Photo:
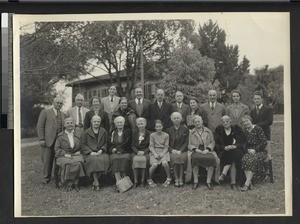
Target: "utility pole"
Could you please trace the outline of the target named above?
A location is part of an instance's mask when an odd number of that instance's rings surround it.
[[[144,37],[140,36],[140,48],[141,56],[140,54],[141,60],[140,58],[141,62],[141,86],[143,90],[144,91],[145,91],[144,88],[144,72],[143,57],[143,38]]]

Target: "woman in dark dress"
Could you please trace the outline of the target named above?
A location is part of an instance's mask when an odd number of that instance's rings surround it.
[[[219,180],[220,182],[224,181],[225,177],[230,169],[231,189],[235,190],[237,189],[236,185],[236,181],[237,173],[238,173],[240,177],[241,171],[241,159],[244,152],[245,138],[244,134],[241,128],[237,125],[231,125],[231,118],[226,115],[222,117],[222,125],[218,126],[215,131],[215,149],[221,161],[221,167],[223,166],[222,174],[220,175]]]
[[[109,118],[107,113],[102,109],[101,108],[101,102],[99,98],[97,97],[92,97],[91,101],[90,102],[91,106],[91,110],[86,113],[84,121],[84,130],[85,130],[91,127],[91,122],[92,118],[94,115],[98,115],[101,119],[101,127],[103,127],[108,133],[110,129],[109,122]]]
[[[112,116],[112,120],[114,120],[116,117],[121,116],[125,118],[125,122],[124,127],[126,129],[131,129],[132,133],[136,128],[136,122],[135,124],[136,119],[136,115],[134,110],[128,107],[128,101],[126,97],[121,97],[119,102],[119,106]],[[114,126],[113,126],[114,128],[116,127]]]
[[[249,190],[253,188],[251,181],[254,175],[258,177],[261,175],[264,175],[264,171],[263,164],[267,156],[267,152],[266,148],[267,144],[267,140],[261,127],[252,124],[252,119],[249,115],[245,115],[242,119],[243,124],[246,130],[246,152],[242,159],[242,169],[245,171],[246,181],[243,188],[240,190],[245,191]]]
[[[201,116],[196,115],[193,120],[195,127],[190,131],[189,138],[189,142],[188,149],[191,153],[191,163],[193,174],[194,182],[193,189],[196,189],[198,186],[198,180],[199,166],[207,168],[207,176],[206,185],[209,190],[213,190],[213,186],[211,184],[211,180],[213,175],[214,169],[217,165],[217,156],[214,151],[215,143],[213,135],[211,131],[207,128],[203,126],[203,121]]]
[[[110,156],[111,166],[112,171],[115,176],[116,180],[117,181],[124,177],[128,175],[130,167],[130,163],[131,143],[131,133],[130,129],[125,129],[124,127],[125,121],[124,117],[120,116],[119,116],[114,119],[114,123],[116,127],[112,132],[109,138],[110,144],[109,150],[111,154]]]
[[[75,129],[75,124],[73,118],[69,117],[64,120],[64,124],[65,130],[59,134],[55,144],[55,152],[56,162],[60,169],[61,177],[61,181],[68,191],[71,191],[74,187],[76,191],[79,191],[79,185],[78,187],[79,178],[85,176],[83,165],[84,161],[82,156],[80,152],[80,137],[75,135],[74,131]]]
[[[203,109],[200,107],[198,99],[195,97],[191,97],[189,101],[190,109],[190,115],[189,113],[186,119],[187,121],[187,125],[189,129],[193,129],[195,127],[193,121],[194,116],[197,115],[201,116],[203,121],[203,125],[206,126],[207,126],[207,116]]]
[[[170,159],[171,167],[173,168],[175,179],[175,187],[182,187],[183,185],[183,176],[184,170],[186,166],[187,160],[187,151],[189,136],[189,130],[185,125],[181,124],[182,119],[182,115],[178,112],[173,112],[171,115],[171,121],[173,122],[173,126],[167,129],[165,132],[169,134],[169,145]]]
[[[107,153],[107,145],[108,135],[105,129],[100,126],[101,122],[101,118],[95,114],[91,120],[92,126],[83,132],[81,139],[81,146],[84,157],[85,163],[85,170],[88,177],[92,176],[94,181],[93,182],[93,186],[92,191],[100,191],[99,184],[99,179],[102,173],[108,171],[110,163],[108,154]]]
[[[138,176],[140,170],[141,176],[141,183],[144,188],[146,185],[145,178],[146,172],[146,168],[148,168],[150,159],[149,154],[150,150],[149,149],[150,136],[151,132],[145,129],[147,123],[146,119],[141,117],[136,119],[136,122],[138,129],[133,132],[132,137],[132,142],[131,147],[133,152],[132,155],[132,166],[134,177],[134,183],[133,188],[136,188],[138,184]]]

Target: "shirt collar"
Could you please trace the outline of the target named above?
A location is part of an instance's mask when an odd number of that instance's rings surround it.
[[[56,116],[57,114],[57,108],[56,110],[53,106],[53,110],[55,114]]]
[[[260,104],[258,107],[258,109],[261,109],[263,105],[264,104]]]
[[[71,133],[67,132],[67,130],[65,130],[65,133],[68,135],[73,135],[74,134],[74,130],[73,129]]]
[[[136,104],[138,104],[138,98],[135,99]],[[143,103],[143,98],[140,98],[140,102]]]

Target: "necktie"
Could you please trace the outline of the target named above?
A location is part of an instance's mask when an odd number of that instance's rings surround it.
[[[141,99],[138,99],[138,105],[142,104],[141,103]]]
[[[259,114],[259,108],[260,107],[256,106],[256,113]]]
[[[56,114],[57,122],[57,133],[60,133],[62,130],[62,120],[60,112],[60,110],[57,110],[57,116]]]
[[[57,115],[56,113],[57,118],[60,117],[60,110],[57,110]]]
[[[78,109],[79,125],[80,127],[82,124],[82,117],[80,107]]]
[[[113,102],[113,97],[111,97],[111,102]]]
[[[214,103],[211,103],[211,109],[214,110]]]

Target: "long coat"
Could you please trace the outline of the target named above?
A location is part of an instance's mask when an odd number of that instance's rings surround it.
[[[101,122],[100,126],[104,128],[108,133],[110,128],[108,114],[104,111],[100,109],[99,112],[98,116],[102,117],[101,118]],[[88,112],[87,111],[84,121],[84,130],[85,130],[91,127],[91,122],[92,118],[95,114],[96,113],[92,110]]]
[[[196,129],[195,128],[191,130],[190,129],[189,138],[189,143],[188,148],[189,150],[193,150],[194,148],[198,148],[201,141],[202,139],[203,141],[204,149],[209,148],[213,151],[215,147],[215,141],[212,133],[211,130],[205,127],[203,127],[204,129],[201,135],[201,139]]]
[[[225,114],[225,106],[217,102],[216,102],[214,110],[211,109],[209,102],[202,104],[202,106],[207,116],[207,122],[208,122],[207,126],[213,133],[215,129],[215,128],[219,126],[221,123],[221,119]]]
[[[76,135],[75,131],[73,135],[74,137],[74,147],[72,148],[70,144],[70,142],[68,136],[65,132],[64,132],[59,133],[59,134],[55,144],[55,156],[58,157],[64,157],[65,154],[74,154],[79,151],[80,151],[81,147],[80,137]]]
[[[177,134],[174,126],[173,126],[167,129],[166,132],[167,133],[169,134],[169,150],[170,152],[175,149],[180,151],[183,152],[187,151],[189,138],[189,129],[184,125],[180,125],[179,130],[178,128]]]
[[[115,129],[111,134],[109,137],[109,152],[111,153],[113,148],[116,148],[118,153],[122,154],[127,153],[131,153],[131,141],[132,139],[131,134],[131,130],[129,129],[124,129],[123,132],[122,138],[122,142],[117,143],[118,133],[117,129]]]
[[[54,143],[56,139],[58,130],[57,129],[57,119],[52,107],[49,109],[45,109],[41,111],[38,121],[37,126],[37,133],[40,141],[41,140],[45,140],[46,146],[50,148]],[[61,130],[63,130],[64,124],[64,120],[66,116],[63,112],[59,112],[61,113],[62,124],[61,125]]]
[[[190,107],[186,104],[182,103],[182,107],[180,109],[177,105],[177,103],[173,103],[175,104],[172,104],[172,112],[179,112],[182,116],[182,123],[186,124],[186,119],[187,117],[190,113]]]
[[[89,128],[83,132],[81,139],[81,149],[84,155],[87,155],[91,153],[92,152],[97,152],[100,150],[104,151],[102,152],[107,152],[107,146],[108,134],[107,132],[104,128],[100,127],[98,133],[98,139],[96,139],[96,138],[93,131],[92,132],[92,128]]]
[[[273,121],[273,112],[272,108],[267,106],[263,105],[259,111],[259,112],[257,115],[256,109],[257,108],[255,108],[250,111],[250,115],[252,119],[252,123],[257,125],[261,127],[268,141],[269,140],[270,140],[271,131],[270,126],[272,125]]]
[[[239,108],[237,112],[237,114],[235,110],[234,105],[235,104],[232,104],[226,107],[226,115],[228,115],[231,119],[232,120],[231,124],[234,125],[238,125],[242,128],[243,128],[242,121],[242,117],[245,115],[249,115],[250,113],[249,107],[246,105],[241,103]]]
[[[151,124],[150,126],[151,130],[153,130],[155,129],[154,125],[154,121],[158,119],[160,119],[164,124],[164,130],[165,130],[173,125],[171,121],[170,116],[172,113],[172,106],[171,104],[166,102],[167,101],[163,101],[162,106],[160,109],[156,100],[154,103],[150,105],[150,120]]]

